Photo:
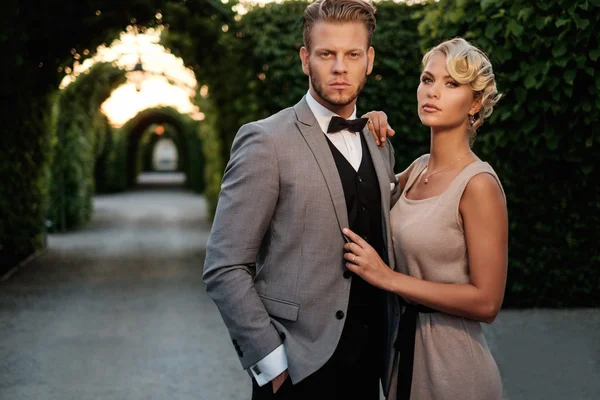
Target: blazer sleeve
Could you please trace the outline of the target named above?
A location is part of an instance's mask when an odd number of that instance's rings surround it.
[[[279,194],[279,175],[274,138],[256,123],[241,127],[233,142],[230,160],[225,170],[215,216],[208,242],[203,276],[207,292],[217,306],[228,329],[233,343],[244,369],[248,368],[269,354],[282,343],[278,332],[272,324],[271,319],[259,297],[253,284],[257,256],[263,239],[268,232]]]

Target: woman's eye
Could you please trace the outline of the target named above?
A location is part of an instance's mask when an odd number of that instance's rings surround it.
[[[421,82],[425,83],[429,83],[432,82],[431,78],[430,78],[426,76],[425,76],[421,78]]]
[[[457,87],[460,85],[456,82],[450,81],[447,83],[448,86],[453,87]]]

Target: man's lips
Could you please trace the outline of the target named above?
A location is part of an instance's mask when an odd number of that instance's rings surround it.
[[[430,103],[427,103],[423,105],[422,108],[425,112],[433,112],[442,111],[438,107]]]
[[[329,87],[335,89],[344,89],[349,87],[351,86],[347,83],[343,82],[334,82],[329,84]]]

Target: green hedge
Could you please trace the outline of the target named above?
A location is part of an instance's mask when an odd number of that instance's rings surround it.
[[[103,138],[102,146],[96,146],[99,151],[95,164],[94,175],[95,189],[96,193],[113,193],[123,191],[127,189],[127,177],[125,173],[127,166],[127,137],[123,132],[110,126],[108,120],[102,113],[98,113],[97,118],[103,121],[98,123],[97,130],[97,137]]]
[[[507,95],[481,130],[474,149],[496,169],[506,189],[510,216],[510,262],[505,305],[521,307],[540,306],[591,306],[600,304],[594,293],[600,282],[599,255],[595,232],[600,224],[598,174],[594,153],[598,147],[599,76],[595,74],[594,66],[599,56],[597,39],[598,1],[563,1],[531,3],[527,1],[491,0],[483,1],[465,0],[458,2],[439,1],[417,6],[387,2],[378,3],[378,23],[373,42],[376,52],[375,67],[359,103],[359,113],[377,108],[386,111],[397,133],[394,140],[399,171],[419,155],[428,151],[429,131],[420,124],[416,111],[416,94],[422,54],[435,44],[458,35],[473,41],[489,53],[497,73],[499,89]],[[301,42],[301,21],[306,2],[287,2],[255,8],[238,23],[234,23],[220,41],[231,49],[230,62],[238,68],[236,85],[244,94],[241,107],[234,101],[226,106],[231,121],[241,122],[261,118],[294,104],[306,91],[307,81],[301,70],[298,52]],[[222,133],[228,149],[235,133],[233,129]]]
[[[179,113],[176,109],[169,107],[160,107],[142,111],[120,128],[118,134],[126,138],[126,168],[121,171],[126,171],[127,187],[134,187],[142,167],[142,149],[140,145],[149,126],[158,123],[170,124],[173,128],[173,137],[179,152],[179,164],[181,169],[186,175],[185,187],[201,194],[205,188],[203,144],[198,131],[202,122],[195,121],[190,116]]]
[[[109,96],[111,92],[125,81],[125,72],[116,68],[109,63],[98,63],[63,90],[58,97],[59,113],[56,130],[57,141],[54,150],[50,188],[50,206],[47,214],[53,231],[65,231],[83,225],[90,220],[93,209],[92,199],[95,192],[94,184],[95,164],[98,154],[102,154],[106,145],[106,133],[110,129],[101,116],[100,106]]]
[[[110,42],[135,18],[138,24],[152,26],[156,24],[155,16],[158,11],[182,3],[178,0],[123,0],[118,2],[103,0],[91,2],[71,2],[68,7],[59,7],[53,2],[32,3],[15,0],[5,0],[0,18],[3,28],[0,38],[0,47],[5,55],[0,62],[4,73],[2,110],[4,123],[0,146],[0,273],[43,247],[45,242],[45,216],[49,201],[48,194],[49,164],[52,158],[53,130],[57,123],[51,121],[53,107],[64,67],[71,65],[74,60],[70,50],[74,49],[80,54],[86,49],[94,49],[100,44]],[[193,16],[201,15],[210,22],[213,15],[232,14],[222,3],[209,0],[187,2],[189,7],[194,7]],[[206,48],[211,45],[211,38],[205,39]],[[110,138],[122,140],[111,132]]]
[[[597,233],[600,222],[600,170],[597,164],[600,139],[597,128],[600,116],[600,77],[597,66],[600,50],[597,31],[600,18],[600,0],[557,0],[550,2],[533,2],[525,0],[471,0],[458,2],[443,2],[431,4],[419,28],[423,49],[432,46],[443,39],[459,35],[473,41],[490,55],[498,78],[499,89],[506,95],[478,137],[476,150],[493,165],[503,182],[507,193],[510,218],[510,260],[506,304],[513,306],[585,306],[600,305],[596,291],[600,284],[600,258]]]
[[[155,133],[155,124],[146,129],[146,131],[143,135],[139,145],[140,147],[139,154],[140,152],[140,172],[152,172],[156,170],[153,164],[154,162],[154,153],[157,143],[162,139],[169,139],[173,141],[177,147],[178,146],[176,132],[171,132],[174,128],[169,125],[163,125],[165,129],[164,133],[160,135]],[[181,160],[178,160],[177,170],[181,170]]]
[[[204,169],[202,179],[204,183],[203,193],[206,199],[208,208],[207,213],[212,218],[216,210],[223,172],[225,167],[222,139],[217,128],[218,115],[215,107],[211,101],[200,99],[196,100],[206,117],[198,126],[196,134],[202,145],[202,153],[197,153],[196,156],[202,155]],[[197,160],[194,164],[201,165]]]

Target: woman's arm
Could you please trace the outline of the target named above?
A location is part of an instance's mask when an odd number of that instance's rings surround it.
[[[507,272],[507,253],[508,221],[505,201],[502,191],[493,177],[488,174],[480,174],[471,179],[462,197],[459,208],[463,223],[468,251],[470,284],[447,284],[426,281],[392,271],[381,259],[372,247],[358,236],[349,230],[343,231],[353,242],[345,245],[347,265],[348,269],[357,274],[373,285],[395,293],[407,300],[415,302],[443,312],[488,323],[494,320],[502,304]]]

